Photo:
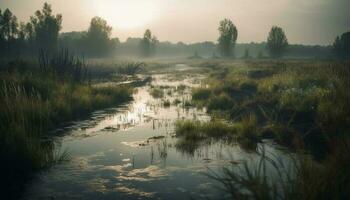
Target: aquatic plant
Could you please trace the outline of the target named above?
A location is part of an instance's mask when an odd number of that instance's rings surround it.
[[[156,88],[152,88],[150,92],[151,95],[155,98],[160,98],[164,97],[164,90],[162,89]]]
[[[1,170],[2,183],[6,183],[6,187],[9,194],[14,195],[18,194],[24,181],[28,179],[34,172],[51,166],[61,160],[67,157],[66,153],[60,154],[56,152],[54,144],[51,140],[49,131],[59,126],[64,122],[81,117],[85,117],[91,111],[117,105],[131,99],[132,90],[128,87],[124,86],[117,86],[95,87],[89,84],[68,76],[64,78],[53,73],[33,70],[30,72],[0,72],[0,154],[3,159]]]

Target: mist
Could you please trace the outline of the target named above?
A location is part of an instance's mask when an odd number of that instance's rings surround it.
[[[180,200],[187,199],[317,200],[322,199],[350,199],[350,23],[349,0],[107,0],[76,0],[72,1],[52,0],[0,0],[0,199],[13,200],[63,199],[67,200],[152,199]]]
[[[79,31],[87,29],[90,19],[97,15],[103,18],[113,27],[112,36],[124,41],[129,37],[140,37],[147,28],[152,30],[158,37],[162,41],[193,43],[205,41],[217,41],[217,25],[222,18],[228,18],[232,19],[240,31],[238,42],[244,43],[265,41],[269,28],[273,25],[277,24],[285,29],[288,33],[288,37],[291,43],[298,44],[327,45],[331,44],[338,33],[348,31],[350,14],[346,11],[350,4],[348,0],[313,0],[309,1],[297,0],[265,0],[261,1],[247,0],[220,0],[216,1],[206,0],[148,0],[144,1],[132,0],[128,1],[116,0],[79,0],[71,2],[68,7],[64,1],[52,0],[49,2],[57,12],[64,15],[62,32]],[[10,8],[18,17],[22,21],[28,21],[30,15],[46,1],[34,0],[29,4],[22,0],[0,0],[1,8]]]

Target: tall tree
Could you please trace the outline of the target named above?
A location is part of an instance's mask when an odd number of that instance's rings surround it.
[[[0,36],[1,48],[1,52],[8,56],[12,53],[15,48],[15,41],[18,36],[18,26],[17,17],[13,15],[11,11],[7,9],[2,13],[2,15],[0,11]]]
[[[271,29],[271,30],[267,39],[267,48],[269,52],[271,57],[275,58],[279,58],[283,56],[287,49],[288,45],[288,41],[285,33],[283,29],[277,26],[273,26]]]
[[[90,56],[102,56],[109,52],[110,51],[112,42],[110,41],[110,37],[112,29],[107,23],[107,21],[99,17],[93,17],[90,23],[90,26],[87,33],[86,40],[87,49]]]
[[[39,49],[44,51],[48,53],[54,53],[57,51],[59,30],[60,32],[61,28],[62,20],[62,15],[59,14],[55,15],[52,14],[52,9],[50,4],[46,3],[45,2],[43,8],[41,11],[39,10],[35,12],[35,15],[30,18],[31,23],[34,29],[35,35],[36,44]]]
[[[225,57],[229,57],[234,56],[234,49],[238,35],[238,32],[236,27],[232,22],[232,21],[228,19],[225,19],[221,21],[218,29],[220,34],[220,36],[218,40],[219,50],[222,56]]]
[[[333,51],[338,58],[350,58],[350,32],[349,32],[342,34],[339,38],[339,35],[335,40],[334,44],[333,45]]]
[[[148,57],[154,54],[155,52],[156,47],[158,43],[156,36],[152,35],[151,31],[148,28],[145,32],[143,37],[141,41],[140,40],[141,55],[147,57]]]

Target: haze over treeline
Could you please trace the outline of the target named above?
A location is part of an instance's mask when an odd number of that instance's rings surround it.
[[[5,56],[34,55],[39,51],[44,51],[49,54],[54,52],[59,49],[69,49],[75,53],[90,57],[123,56],[141,56],[145,57],[158,56],[186,56],[190,58],[215,58],[219,55],[223,57],[248,58],[280,57],[285,56],[291,58],[301,57],[328,58],[333,56],[336,51],[339,54],[342,44],[338,44],[339,49],[335,51],[337,40],[334,39],[344,33],[340,31],[333,39],[332,45],[307,45],[295,44],[291,42],[292,34],[284,27],[274,25],[269,28],[267,33],[257,26],[250,29],[259,34],[264,33],[265,37],[264,42],[252,42],[244,43],[240,42],[239,38],[245,38],[248,34],[238,26],[242,21],[222,17],[221,21],[214,28],[202,25],[207,30],[216,32],[216,41],[202,40],[204,41],[194,43],[172,42],[162,40],[156,31],[147,29],[137,37],[128,37],[124,43],[113,33],[113,25],[103,17],[97,16],[91,18],[89,24],[88,28],[78,31],[64,32],[64,20],[71,21],[71,19],[67,18],[49,4],[45,3],[41,10],[37,10],[31,15],[27,21],[20,21],[15,13],[9,9],[3,9],[1,16],[1,44],[2,42],[1,54]],[[286,42],[285,47],[275,49],[279,56],[271,49],[270,41],[271,33],[276,28],[282,33]],[[205,35],[202,31],[198,28],[198,35]],[[306,30],[302,32],[305,37],[309,34]],[[254,41],[257,37],[252,37],[250,41]],[[136,21],[129,21],[132,25]],[[128,17],[124,20],[128,22]],[[319,35],[326,34],[320,32]],[[231,29],[225,30],[231,26]],[[140,19],[144,16],[139,16]]]
[[[92,17],[97,16],[104,18],[113,29],[111,35],[124,41],[129,37],[140,37],[147,28],[151,29],[158,37],[162,41],[193,43],[196,42],[217,40],[217,24],[224,18],[229,18],[233,20],[240,32],[237,43],[264,42],[271,26],[278,24],[287,31],[290,44],[314,44],[329,45],[333,43],[335,37],[342,32],[346,32],[350,24],[349,19],[350,15],[347,10],[350,6],[350,0],[313,0],[309,1],[301,0],[264,0],[260,1],[252,0],[156,0],[102,0],[78,0],[70,1],[67,7],[67,2],[58,0],[48,0],[55,10],[63,15],[62,32],[86,30]],[[0,0],[1,9],[8,8],[14,12],[20,21],[26,21],[38,8],[42,6],[45,0],[31,0],[30,2],[21,0]]]

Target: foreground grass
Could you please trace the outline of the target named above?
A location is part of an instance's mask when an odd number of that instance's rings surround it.
[[[242,163],[241,167],[224,167],[223,174],[210,176],[220,182],[233,199],[348,199],[350,184],[349,156],[350,116],[350,92],[350,72],[349,63],[305,61],[286,61],[282,62],[270,61],[261,61],[259,62],[251,62],[241,65],[226,63],[216,63],[210,66],[206,63],[203,67],[211,69],[211,73],[203,88],[197,88],[192,91],[193,103],[198,106],[205,106],[214,118],[222,117],[229,123],[219,124],[219,128],[209,129],[208,127],[215,127],[214,122],[181,121],[176,124],[176,131],[179,137],[187,141],[197,141],[204,138],[222,138],[229,137],[236,138],[240,144],[254,144],[264,138],[270,138],[280,144],[288,147],[296,154],[291,171],[287,171],[282,164],[274,161],[270,158],[263,156],[261,162],[249,168],[247,163]],[[282,179],[270,179],[264,170],[267,164],[277,172]],[[305,160],[305,153],[312,155],[312,159]],[[258,145],[247,145],[254,148]]]
[[[321,162],[316,162],[300,152],[299,154],[287,156],[287,162],[268,152],[263,148],[258,149],[260,159],[253,161],[245,161],[239,164],[234,164],[224,167],[221,172],[210,171],[207,175],[211,178],[217,181],[221,185],[221,189],[228,194],[230,199],[247,199],[270,200],[299,199],[303,200],[318,199],[349,199],[350,178],[349,169],[350,165],[349,148],[349,141],[346,142],[342,141],[336,146],[337,151],[331,153],[331,156]]]
[[[91,111],[117,105],[125,102],[131,99],[131,88],[123,86],[94,87],[86,83],[73,81],[71,78],[66,78],[58,77],[51,73],[44,73],[36,71],[32,72],[0,72],[0,137],[1,173],[1,184],[8,194],[15,196],[19,195],[22,183],[34,172],[51,166],[51,165],[64,158],[61,154],[55,151],[54,144],[50,139],[49,130],[59,126],[64,122],[81,117],[85,117]]]
[[[227,63],[215,68],[205,84],[210,86],[193,90],[193,102],[198,106],[206,106],[209,112],[214,115],[218,113],[234,122],[241,121],[253,114],[262,136],[274,138],[276,142],[292,147],[299,148],[300,142],[314,154],[324,154],[328,147],[327,142],[339,137],[348,137],[350,133],[350,107],[346,105],[350,100],[350,76],[350,69],[347,63],[312,62],[308,61],[300,62],[292,61],[284,63],[266,61],[249,63],[244,66],[231,66]]]

